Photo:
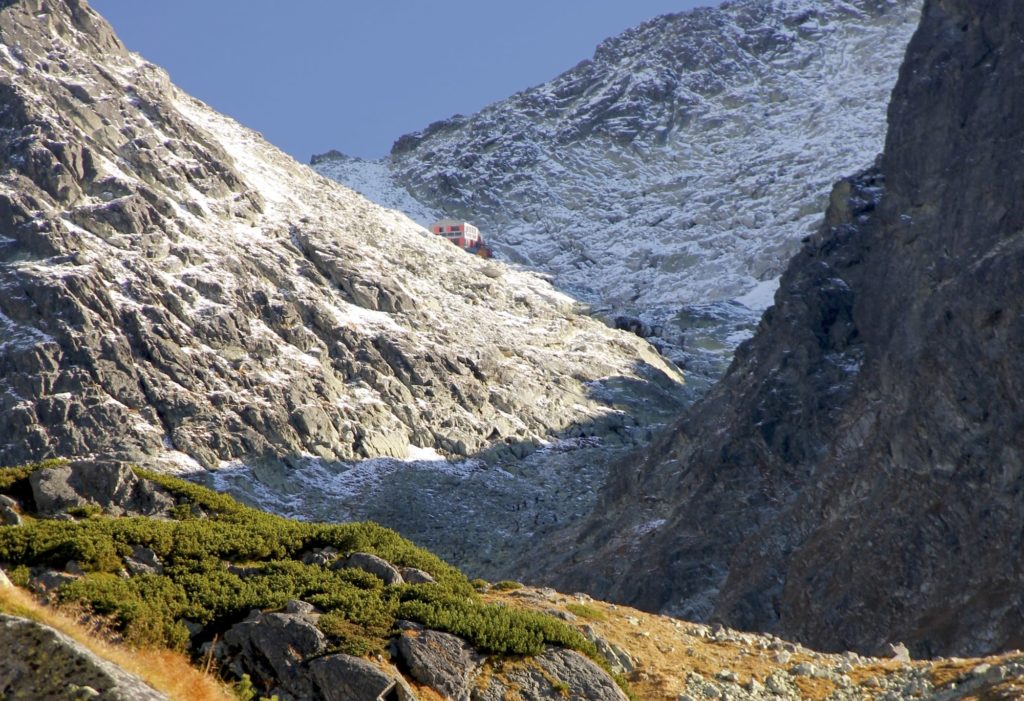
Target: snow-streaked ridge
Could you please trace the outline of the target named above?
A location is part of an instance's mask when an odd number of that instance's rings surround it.
[[[920,0],[738,0],[721,6],[659,17],[600,44],[593,57],[547,83],[493,104],[472,117],[456,117],[398,140],[391,155],[379,163],[319,155],[314,160],[318,171],[407,211],[420,222],[444,214],[475,220],[500,257],[550,275],[561,289],[612,314],[625,313],[685,335],[691,328],[674,317],[684,307],[737,300],[755,313],[739,324],[748,330],[771,300],[774,283],[801,240],[819,227],[832,183],[873,163],[884,142],[886,105],[906,46],[919,18]],[[700,339],[664,339],[680,347]]]

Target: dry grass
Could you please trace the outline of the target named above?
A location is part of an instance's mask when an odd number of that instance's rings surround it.
[[[1010,680],[994,684],[979,691],[978,695],[972,695],[964,697],[963,701],[1019,701],[1024,698],[1024,681],[1019,680]]]
[[[71,616],[38,603],[29,593],[17,588],[0,588],[0,611],[37,621],[53,628],[74,639],[100,657],[143,679],[149,685],[173,699],[183,701],[238,701],[236,697],[225,684],[193,667],[185,656],[168,650],[152,649],[131,649],[108,642]]]
[[[994,665],[1002,664],[1014,658],[1020,657],[1020,653],[1015,651],[999,655],[979,659],[971,658],[949,658],[931,664],[931,681],[938,688],[942,688],[958,682],[971,674],[975,667],[983,663]],[[1018,699],[1024,698],[1024,694],[1020,694],[1018,689],[1018,695],[1011,698]],[[1016,683],[1021,684],[1020,679]]]
[[[826,679],[799,676],[794,678],[794,682],[800,691],[801,698],[820,700],[826,699],[837,690],[836,684],[830,680]]]
[[[736,673],[740,684],[749,683],[753,678],[761,682],[781,667],[771,659],[775,652],[748,648],[703,638],[697,632],[703,628],[674,619],[594,600],[579,601],[573,597],[558,595],[553,599],[545,599],[539,607],[538,600],[520,591],[509,593],[493,591],[484,596],[489,601],[527,609],[559,609],[572,613],[582,604],[591,615],[579,618],[577,626],[590,625],[602,638],[628,652],[637,663],[637,671],[628,677],[631,688],[638,698],[648,701],[675,701],[686,688],[687,672],[696,672],[709,679],[725,669]],[[805,660],[799,655],[793,655],[790,665]]]
[[[806,676],[789,676],[789,669],[804,661],[818,666],[839,664],[841,658],[816,659],[800,647],[784,661],[776,661],[779,651],[732,642],[718,642],[711,638],[707,627],[594,600],[558,594],[547,595],[532,588],[511,592],[490,592],[484,597],[494,603],[534,610],[558,610],[572,613],[587,612],[576,621],[577,627],[590,626],[602,638],[624,650],[635,660],[638,669],[627,678],[635,695],[645,701],[675,701],[686,691],[687,673],[694,672],[711,681],[723,670],[732,670],[741,686],[753,680],[763,683],[772,673],[783,673],[798,686],[802,700],[823,701],[838,690],[831,679]],[[927,669],[935,686],[941,689],[968,676],[979,663],[1000,664],[1021,654],[1017,652],[983,659],[952,659],[910,662],[910,666]],[[863,664],[856,665],[846,674],[866,698],[876,698],[880,693],[877,688],[864,685],[870,679],[881,679],[906,673],[908,663],[882,659],[869,659]],[[993,683],[965,701],[1019,701],[1024,698],[1024,678]]]

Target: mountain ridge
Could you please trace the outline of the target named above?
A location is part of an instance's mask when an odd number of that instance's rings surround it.
[[[885,139],[884,109],[907,41],[916,23],[920,3],[913,0],[806,1],[802,0],[744,1],[657,18],[602,42],[591,58],[544,84],[519,92],[470,116],[457,116],[398,139],[390,155],[379,162],[323,154],[312,159],[316,170],[408,213],[422,225],[448,215],[475,221],[500,257],[551,276],[557,286],[588,304],[611,323],[616,316],[634,317],[664,353],[687,368],[694,395],[703,392],[724,370],[735,346],[752,332],[798,242],[817,228],[833,181],[869,165]]]
[[[624,413],[594,391],[607,380],[631,378],[652,390],[646,398],[670,407],[682,376],[639,339],[576,314],[575,303],[538,278],[463,255],[422,232],[404,217],[378,207],[300,166],[259,137],[175,89],[164,72],[127,51],[104,21],[83,2],[19,2],[0,9],[0,77],[6,98],[0,147],[5,167],[0,183],[0,326],[0,461],[12,463],[58,455],[100,454],[181,469],[211,468],[237,460],[296,463],[421,454],[464,456],[537,444],[576,424],[622,423]]]

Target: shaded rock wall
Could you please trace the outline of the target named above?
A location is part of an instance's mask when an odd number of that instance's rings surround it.
[[[1024,171],[1018,158],[1024,150],[1024,6],[1004,1],[931,0],[909,49],[889,111],[890,132],[880,167],[837,185],[824,229],[792,261],[754,340],[742,346],[726,378],[644,457],[640,468],[624,465],[603,496],[608,515],[595,520],[562,586],[581,586],[631,602],[756,629],[778,631],[824,648],[874,650],[885,642],[905,640],[915,654],[972,653],[1024,646],[1024,613],[1021,515],[1024,511],[1024,361],[1018,351],[1024,338]]]

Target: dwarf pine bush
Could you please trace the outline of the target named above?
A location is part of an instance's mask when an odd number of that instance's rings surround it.
[[[178,500],[170,519],[107,517],[85,509],[80,520],[27,519],[21,526],[0,526],[0,562],[23,578],[31,567],[63,569],[70,559],[78,562],[86,574],[60,588],[60,601],[80,606],[110,621],[115,630],[135,644],[156,644],[181,649],[190,644],[185,619],[219,632],[245,617],[253,609],[279,609],[290,599],[306,600],[325,612],[319,624],[336,649],[362,655],[387,650],[387,640],[396,634],[398,620],[409,620],[460,636],[484,652],[520,655],[540,654],[546,644],[570,647],[599,659],[594,647],[576,630],[548,615],[484,603],[464,574],[389,530],[372,523],[321,524],[292,521],[244,506],[228,496],[182,480],[138,469],[137,474],[162,486]],[[379,578],[360,569],[336,569],[301,562],[302,553],[327,546],[343,553],[371,552],[398,566],[416,567],[432,574],[437,583],[385,586]],[[125,559],[139,546],[151,549],[163,563],[163,572],[125,576]],[[54,464],[0,470],[0,492],[24,494],[32,471]]]

